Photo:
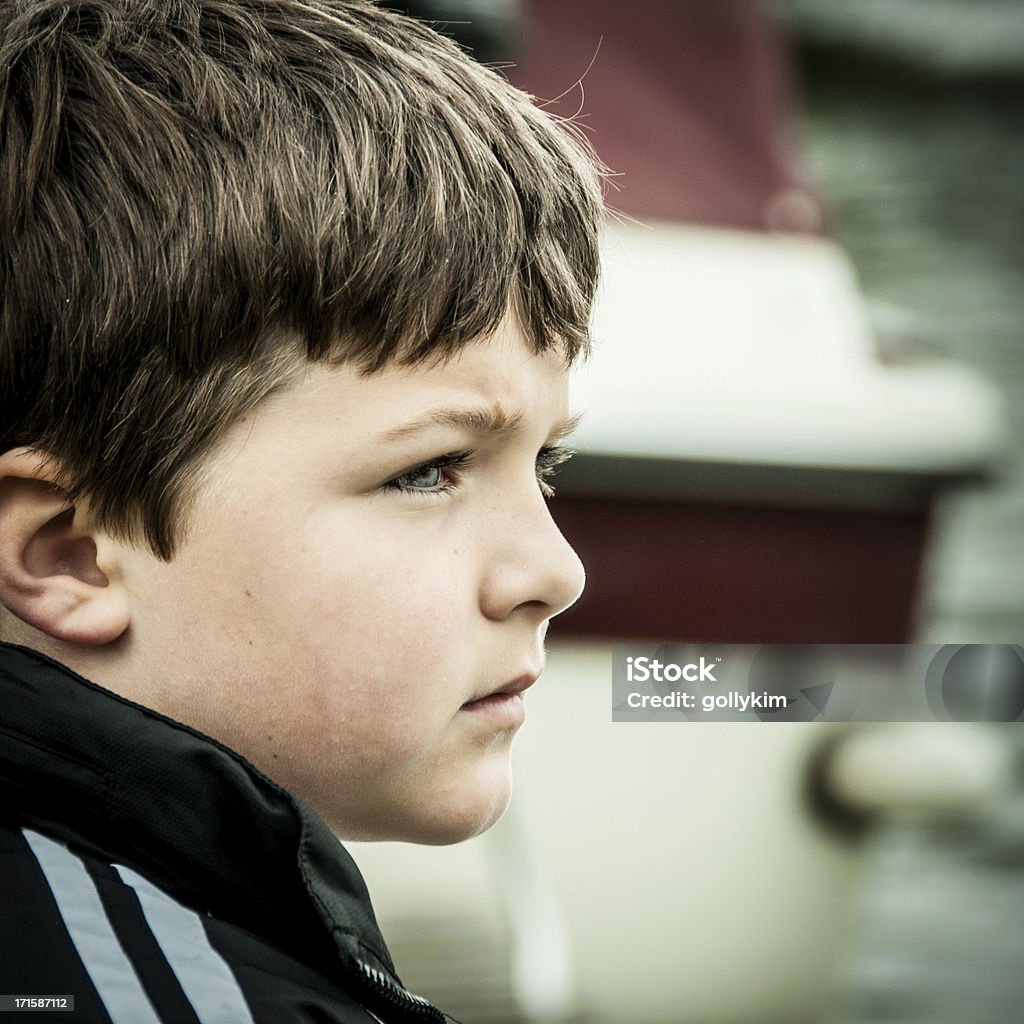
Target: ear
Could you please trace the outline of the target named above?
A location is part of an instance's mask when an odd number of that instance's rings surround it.
[[[113,642],[126,631],[130,620],[130,606],[125,588],[107,577],[113,575],[113,547],[104,534],[91,528],[87,508],[76,508],[56,482],[55,463],[44,454],[25,447],[0,454],[0,604],[28,625],[54,639],[76,645],[97,646]],[[100,567],[100,544],[104,552],[104,568]]]

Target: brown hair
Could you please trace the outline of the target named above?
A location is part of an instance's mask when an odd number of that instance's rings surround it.
[[[571,361],[585,347],[598,270],[597,238],[601,204],[596,167],[586,148],[505,81],[422,24],[359,0],[10,0],[0,6],[0,452],[25,444],[55,457],[72,500],[86,495],[102,526],[125,538],[143,537],[161,558],[172,557],[195,463],[230,423],[288,380],[302,360],[352,360],[368,373],[390,363],[441,358],[494,329],[512,307],[537,351],[558,345]]]

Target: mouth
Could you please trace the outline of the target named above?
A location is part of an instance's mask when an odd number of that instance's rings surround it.
[[[517,728],[524,722],[525,712],[521,694],[536,682],[540,672],[526,674],[483,696],[464,703],[459,710],[486,721],[490,724],[499,728]]]

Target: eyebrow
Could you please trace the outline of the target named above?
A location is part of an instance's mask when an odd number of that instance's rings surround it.
[[[442,426],[455,428],[478,434],[509,435],[522,429],[524,417],[520,412],[509,413],[499,404],[489,408],[443,408],[432,411],[407,423],[391,429],[379,435],[378,441],[391,442],[402,440],[432,427]],[[551,433],[552,438],[562,439],[574,431],[582,419],[584,413],[577,413],[563,418],[556,423]]]

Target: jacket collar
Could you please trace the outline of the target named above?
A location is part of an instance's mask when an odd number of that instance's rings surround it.
[[[26,648],[0,643],[0,812],[100,856],[136,868],[179,899],[257,933],[330,976],[342,969],[364,979],[372,971],[399,985],[360,873],[350,856],[311,809],[232,750],[193,729],[99,687],[52,660]]]

